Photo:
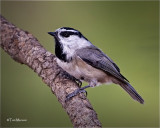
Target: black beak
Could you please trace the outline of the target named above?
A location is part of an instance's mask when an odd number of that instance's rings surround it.
[[[56,36],[56,32],[48,32],[48,34],[50,34],[52,36]]]

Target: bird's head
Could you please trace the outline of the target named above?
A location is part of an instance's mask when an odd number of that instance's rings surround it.
[[[56,43],[60,43],[60,44],[64,46],[62,47],[68,47],[72,49],[76,49],[85,47],[90,45],[91,43],[87,40],[88,39],[84,37],[78,30],[68,27],[63,27],[58,29],[54,32],[49,32],[47,33],[54,37]]]

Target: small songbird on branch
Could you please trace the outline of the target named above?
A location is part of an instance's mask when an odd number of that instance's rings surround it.
[[[54,37],[55,41],[55,53],[57,57],[57,62],[60,67],[68,73],[73,76],[77,79],[79,80],[83,80],[89,83],[89,85],[82,87],[67,95],[66,100],[70,100],[73,97],[82,92],[85,92],[84,88],[85,89],[89,87],[94,87],[98,85],[105,84],[110,84],[112,83],[120,85],[134,100],[136,100],[142,104],[145,103],[143,99],[129,83],[129,82],[120,72],[120,70],[118,66],[105,54],[98,48],[95,46],[85,37],[78,30],[71,28],[67,27],[63,27],[58,29],[54,32],[47,32]]]

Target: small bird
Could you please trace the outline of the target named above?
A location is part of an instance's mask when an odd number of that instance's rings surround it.
[[[82,87],[67,95],[66,99],[68,100],[80,93],[82,92],[86,92],[87,91],[83,90],[89,87],[94,87],[103,84],[110,84],[112,83],[120,85],[134,100],[136,100],[142,104],[145,103],[143,99],[129,83],[129,82],[120,72],[120,70],[118,66],[105,54],[98,48],[91,43],[87,38],[82,35],[82,33],[75,29],[68,27],[63,27],[58,29],[54,32],[49,32],[47,33],[54,37],[55,41],[55,53],[57,58],[56,60],[59,66],[68,73],[72,76],[73,76],[78,80],[80,80],[85,81],[89,83],[89,85]]]

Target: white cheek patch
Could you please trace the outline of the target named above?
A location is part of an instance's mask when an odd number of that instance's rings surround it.
[[[61,38],[61,42],[63,46],[63,53],[66,53],[67,54],[67,58],[69,58],[73,56],[74,56],[75,51],[78,49],[84,48],[88,46],[93,45],[91,43],[83,38],[79,38],[79,37],[75,35],[71,35],[71,36],[67,38],[63,37],[65,38],[61,37],[60,40]]]
[[[63,53],[65,53],[66,54],[68,59],[72,57],[73,55],[74,57],[74,54],[75,50],[71,48],[69,47],[71,46],[65,45],[63,47]]]

